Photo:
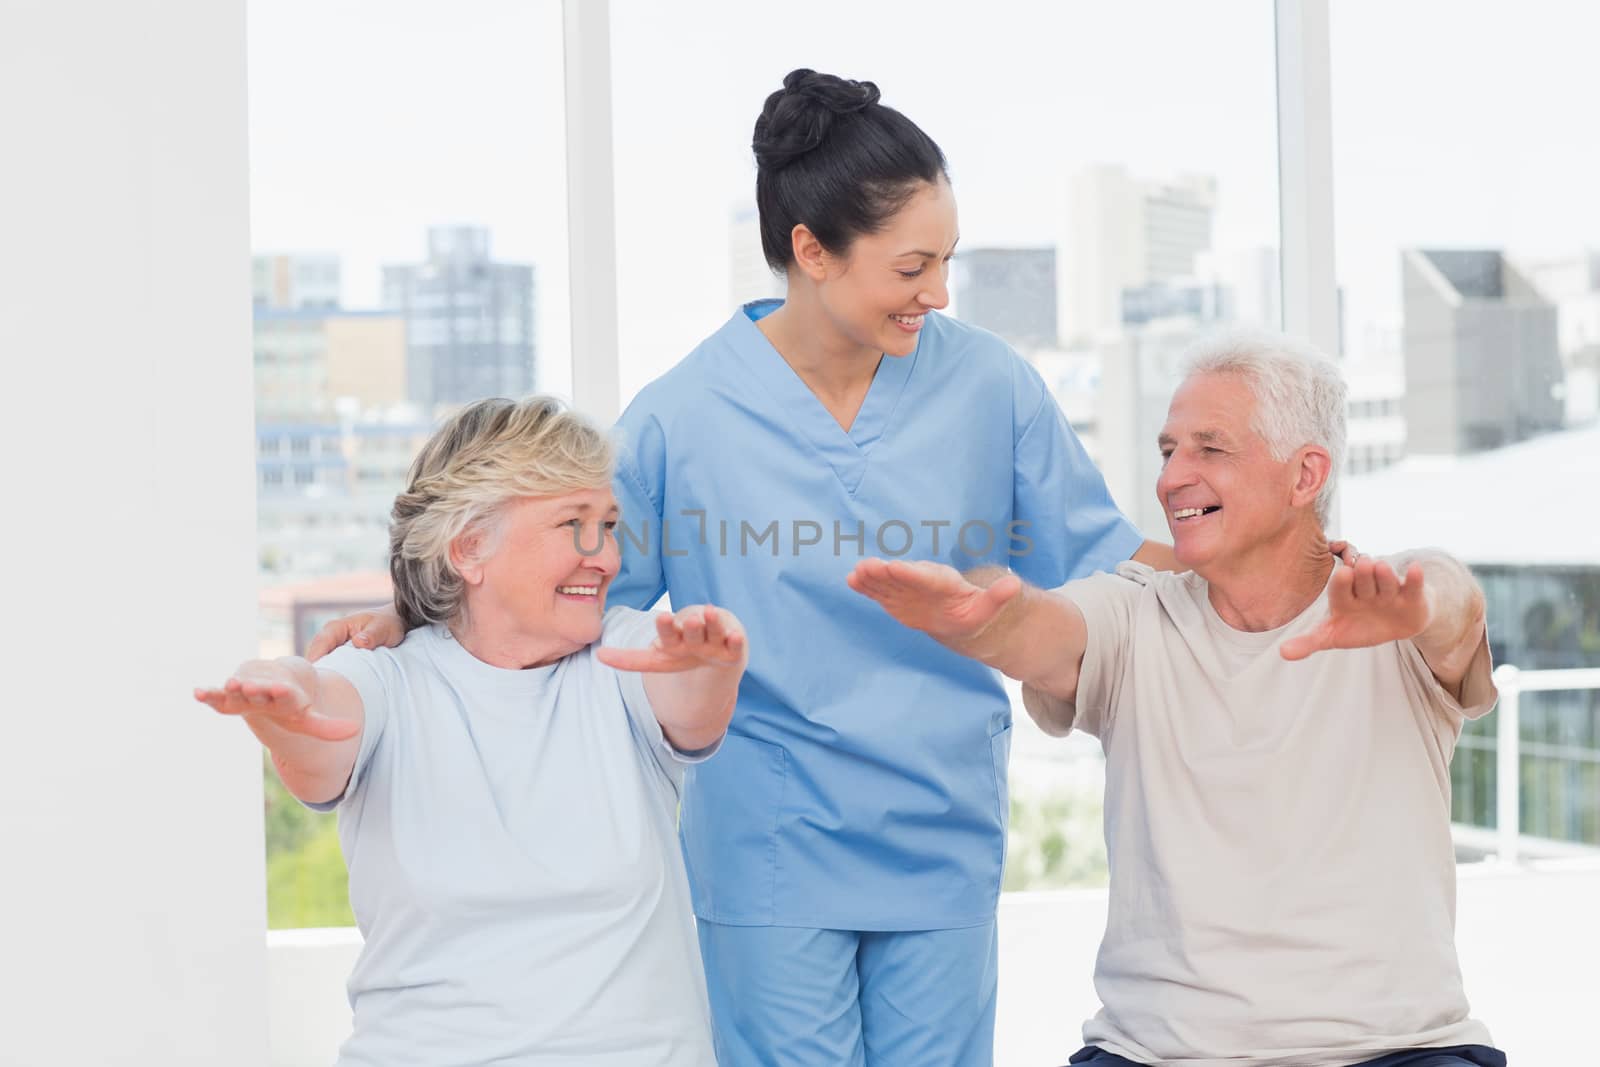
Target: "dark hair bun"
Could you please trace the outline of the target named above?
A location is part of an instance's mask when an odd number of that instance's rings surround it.
[[[802,68],[791,72],[784,79],[783,88],[770,94],[755,125],[752,147],[758,164],[762,169],[779,169],[816,148],[825,140],[838,118],[861,111],[878,102],[880,94],[876,85],[869,81],[854,81]]]

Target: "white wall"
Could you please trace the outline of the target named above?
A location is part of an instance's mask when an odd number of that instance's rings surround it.
[[[255,601],[244,22],[244,0],[6,0],[0,19],[0,494],[9,622],[0,709],[0,1064],[190,1065],[256,1067],[266,1062],[266,977],[259,751],[246,731],[191,702],[192,686],[219,680],[253,648]]]

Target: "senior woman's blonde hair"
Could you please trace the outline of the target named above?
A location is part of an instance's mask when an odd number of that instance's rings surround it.
[[[396,608],[407,628],[455,621],[463,606],[465,584],[451,559],[451,544],[463,534],[479,534],[479,556],[492,553],[505,506],[515,500],[609,486],[613,455],[605,436],[586,419],[548,396],[534,396],[518,401],[497,397],[473,402],[450,418],[428,441],[411,466],[406,490],[395,498],[390,528],[390,568]]]

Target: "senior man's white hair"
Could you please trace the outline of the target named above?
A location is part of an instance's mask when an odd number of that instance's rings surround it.
[[[1311,345],[1272,331],[1231,330],[1204,338],[1189,349],[1183,362],[1184,381],[1200,374],[1237,374],[1247,382],[1256,400],[1253,427],[1277,460],[1284,461],[1297,449],[1311,443],[1326,448],[1331,458],[1331,471],[1315,502],[1316,514],[1325,527],[1330,521],[1332,503],[1343,462],[1346,442],[1346,385],[1336,364]]]

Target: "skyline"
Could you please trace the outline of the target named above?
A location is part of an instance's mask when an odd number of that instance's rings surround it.
[[[762,10],[708,0],[692,10],[613,0],[612,31],[621,365],[624,396],[667,368],[727,318],[727,223],[753,183],[748,130],[763,97],[796,64],[869,78],[945,148],[962,207],[963,247],[1045,246],[1057,241],[1070,173],[1098,161],[1123,164],[1138,177],[1166,179],[1191,171],[1217,176],[1216,250],[1278,244],[1271,4],[1206,5],[1147,2],[1107,10],[1008,3],[973,12],[953,3],[926,5],[909,25],[899,12],[829,3],[803,25],[767,32]],[[417,261],[427,225],[466,222],[491,227],[496,260],[533,263],[540,275],[542,388],[564,389],[568,340],[560,3],[515,3],[469,0],[444,21],[418,0],[387,6],[381,25],[353,1],[278,0],[249,9],[253,244],[260,252],[333,250],[343,258],[348,306],[368,306],[383,262]],[[1577,228],[1600,182],[1600,148],[1572,134],[1582,127],[1583,61],[1600,14],[1547,2],[1518,7],[1517,34],[1540,45],[1532,59],[1513,48],[1495,9],[1421,1],[1398,9],[1362,0],[1332,10],[1336,262],[1351,345],[1398,326],[1400,247],[1501,247],[1514,257],[1565,253],[1600,242],[1600,227]],[[1450,40],[1437,39],[1448,9]]]

